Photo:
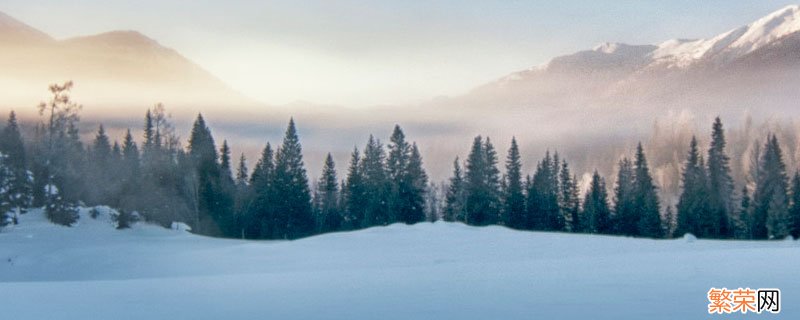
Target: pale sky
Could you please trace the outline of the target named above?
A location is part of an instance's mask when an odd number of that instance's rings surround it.
[[[296,0],[284,1],[210,0],[67,1],[2,0],[0,10],[59,39],[114,30],[137,30],[190,58],[244,94],[268,104],[282,104],[301,101],[356,107],[386,104],[403,104],[420,102],[439,96],[461,94],[474,87],[514,71],[545,63],[552,57],[592,47],[604,41],[637,44],[656,43],[672,38],[708,37],[747,23],[793,2],[784,0],[624,1],[577,0],[573,1],[488,1],[466,0],[428,1],[308,1]]]

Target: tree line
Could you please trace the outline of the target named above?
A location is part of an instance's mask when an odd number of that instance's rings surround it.
[[[515,229],[610,234],[656,238],[666,238],[691,233],[702,238],[779,239],[789,235],[800,236],[800,174],[789,181],[777,138],[770,134],[753,167],[756,186],[737,191],[730,170],[723,127],[719,117],[714,122],[707,157],[702,156],[696,139],[692,139],[682,172],[682,192],[675,208],[661,205],[642,145],[638,145],[632,158],[624,157],[619,161],[614,185],[609,189],[604,178],[595,170],[583,195],[579,187],[579,180],[559,154],[547,152],[531,175],[524,175],[518,143],[513,137],[503,165],[490,138],[475,137],[465,162],[455,158],[452,176],[446,184],[444,198],[440,200],[425,171],[417,143],[408,140],[401,127],[395,126],[387,145],[371,135],[362,150],[354,148],[344,177],[340,178],[331,154],[326,155],[319,181],[309,181],[295,124],[290,120],[281,143],[274,147],[268,142],[250,171],[244,154],[234,161],[227,140],[218,147],[202,114],[196,117],[185,149],[162,105],[157,105],[145,112],[142,137],[137,141],[129,129],[121,142],[111,141],[101,124],[87,146],[79,139],[78,128],[80,106],[69,98],[72,82],[50,86],[51,100],[38,105],[42,118],[31,137],[23,138],[13,110],[0,136],[0,200],[1,224],[16,223],[29,207],[42,208],[50,221],[68,226],[78,221],[78,206],[107,205],[117,209],[120,229],[139,219],[168,227],[174,222],[186,222],[196,234],[251,239],[294,239],[320,233],[366,228],[400,222],[410,224],[439,218],[479,226],[499,224]]]

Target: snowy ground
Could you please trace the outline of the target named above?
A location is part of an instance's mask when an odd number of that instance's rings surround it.
[[[3,319],[573,319],[708,319],[706,293],[710,287],[781,288],[783,305],[781,314],[750,314],[747,318],[799,319],[800,311],[800,241],[755,242],[663,240],[659,241],[616,237],[514,231],[499,227],[477,228],[448,223],[397,225],[354,232],[330,234],[290,242],[246,241],[213,239],[141,224],[130,230],[115,231],[106,215],[93,220],[83,212],[79,225],[69,229],[48,224],[37,210],[23,216],[21,225],[0,232],[0,313]],[[718,318],[741,318],[739,314]]]

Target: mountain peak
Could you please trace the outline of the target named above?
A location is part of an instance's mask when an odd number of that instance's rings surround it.
[[[83,43],[102,44],[107,46],[124,47],[160,47],[161,45],[156,41],[137,31],[131,30],[116,30],[95,35],[78,37],[66,40],[69,42],[78,43]]]
[[[7,42],[33,42],[52,41],[53,39],[48,35],[14,18],[0,11],[0,44]]]

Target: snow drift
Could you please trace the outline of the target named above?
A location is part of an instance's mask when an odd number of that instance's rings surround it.
[[[710,287],[780,288],[783,294],[781,318],[798,317],[800,283],[796,281],[800,258],[798,241],[753,242],[696,240],[652,240],[605,236],[513,231],[498,226],[479,228],[450,223],[423,223],[411,226],[393,225],[346,233],[329,234],[293,241],[248,241],[215,239],[138,223],[131,229],[117,231],[106,213],[92,220],[85,209],[77,226],[69,228],[48,224],[39,210],[23,215],[21,224],[0,232],[0,289],[4,319],[155,319],[178,318],[203,319],[493,319],[612,319],[623,318],[698,319],[707,317],[707,292]]]

